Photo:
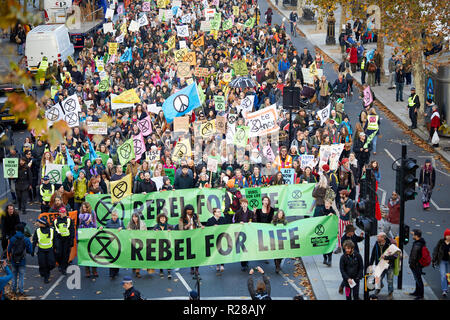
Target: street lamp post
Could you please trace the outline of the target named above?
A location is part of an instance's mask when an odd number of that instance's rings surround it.
[[[327,27],[327,31],[326,44],[329,45],[334,45],[336,44],[335,33],[335,24],[336,20],[334,16],[334,13],[331,9],[329,12],[329,17],[328,15],[327,22],[328,26]]]

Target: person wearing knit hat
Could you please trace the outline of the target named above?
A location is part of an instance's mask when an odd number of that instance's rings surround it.
[[[418,184],[422,191],[422,196],[423,210],[430,210],[430,201],[433,189],[435,185],[436,181],[436,175],[430,159],[427,159],[423,167],[421,168],[419,176],[419,180]]]
[[[448,285],[450,281],[449,277],[450,271],[450,229],[446,228],[443,238],[439,240],[436,246],[433,251],[432,258],[432,265],[434,269],[437,266],[439,266],[441,284],[442,294],[443,297],[447,297],[448,293]]]

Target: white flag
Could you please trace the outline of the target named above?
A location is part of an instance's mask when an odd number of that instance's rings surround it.
[[[45,111],[45,118],[47,119],[47,123],[48,127],[52,126],[53,124],[54,123],[60,120],[64,120],[64,113],[59,103],[57,103]]]
[[[147,15],[145,13],[139,18],[138,22],[139,26],[140,27],[148,25],[149,22],[148,21]]]
[[[331,108],[331,103],[326,106],[325,108],[318,111],[318,114],[321,121],[321,126],[329,119]]]

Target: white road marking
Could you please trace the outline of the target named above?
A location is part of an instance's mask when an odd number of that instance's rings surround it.
[[[42,296],[41,300],[45,300],[48,296],[59,284],[65,276],[63,275],[61,275],[48,291],[43,295],[45,296]]]
[[[383,205],[384,207],[385,204],[387,192],[383,189],[379,187],[378,186],[378,190],[382,191],[382,196],[381,205]]]
[[[395,159],[393,155],[385,148],[384,151],[385,149],[385,151],[392,160],[396,162],[396,164],[400,166],[400,163],[396,160],[398,159]]]
[[[285,280],[286,281],[290,284],[296,292],[304,297],[304,299],[307,299],[307,296],[305,296],[301,289],[295,284],[293,280],[292,280],[283,274],[281,272],[280,274]]]
[[[184,285],[188,292],[192,291],[191,287],[189,286],[185,280],[181,275],[179,272],[177,272],[175,273],[178,278],[182,283]]]
[[[438,211],[450,211],[450,208],[442,208],[437,205],[431,198],[430,201],[433,205]]]

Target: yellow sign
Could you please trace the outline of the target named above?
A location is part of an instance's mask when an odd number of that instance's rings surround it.
[[[177,73],[178,77],[182,78],[186,78],[191,77],[191,75],[190,64],[186,62],[179,62],[177,66]]]
[[[121,34],[127,34],[127,25],[126,23],[122,23],[121,27],[120,28]]]
[[[190,158],[191,156],[191,146],[190,141],[189,139],[185,139],[180,141],[176,144],[172,155],[172,159],[174,162],[178,162],[180,160],[184,158]]]
[[[174,49],[176,44],[176,36],[173,36],[169,38],[167,42],[168,48],[170,50]]]
[[[202,137],[209,137],[215,134],[216,132],[216,123],[215,119],[208,121],[201,124],[200,129],[200,133]]]
[[[140,103],[141,101],[139,97],[134,89],[130,89],[128,90],[113,98],[112,98],[111,102],[114,103]]]
[[[166,0],[157,0],[157,7],[161,9],[165,9],[166,7]]]
[[[316,61],[314,61],[310,66],[309,68],[311,75],[318,75],[318,73],[316,65]]]
[[[210,34],[213,35],[214,39],[217,40],[218,38],[218,30],[212,30],[211,29]]]
[[[108,42],[109,51],[108,52],[109,55],[116,55],[118,50],[118,43],[114,42]]]
[[[201,37],[197,39],[194,42],[193,40],[193,45],[196,47],[204,46],[204,36],[201,36]]]
[[[183,62],[184,55],[185,56],[188,52],[189,50],[186,48],[185,48],[178,50],[174,51],[174,55],[176,63],[177,62]]]
[[[196,53],[192,51],[187,53],[186,53],[183,58],[183,62],[186,62],[190,64],[188,65],[195,66],[196,64]]]
[[[239,6],[233,6],[233,14],[236,18],[239,17],[239,13],[240,9],[239,11]]]
[[[131,195],[133,186],[132,181],[132,176],[133,175],[129,174],[119,180],[110,182],[111,194],[111,201],[112,203],[116,203],[120,201],[124,198]]]
[[[72,56],[68,56],[67,58],[69,62],[72,66],[75,66],[75,62]]]
[[[225,82],[229,83],[230,81],[231,83],[232,77],[231,72],[227,72],[229,73],[224,73],[223,76],[222,80]]]

